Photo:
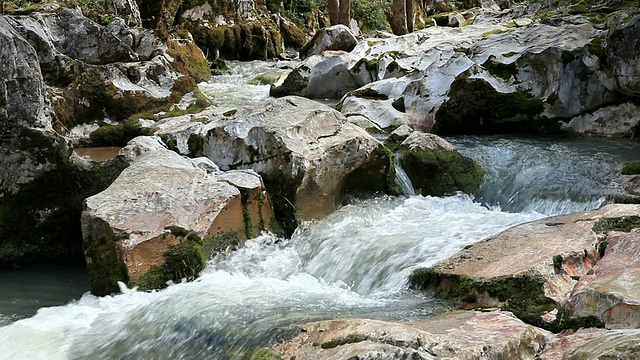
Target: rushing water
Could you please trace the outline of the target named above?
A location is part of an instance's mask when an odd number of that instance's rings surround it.
[[[301,226],[290,240],[280,239],[268,234],[247,242],[246,246],[229,256],[213,258],[197,281],[172,285],[162,291],[146,293],[124,288],[122,294],[96,298],[88,293],[66,305],[40,308],[35,315],[15,321],[16,317],[32,315],[28,312],[3,314],[8,325],[0,328],[0,359],[225,359],[246,349],[265,345],[291,332],[292,326],[309,320],[355,316],[388,319],[406,319],[425,316],[443,309],[443,304],[407,289],[406,278],[417,267],[430,265],[453,254],[465,246],[517,224],[549,215],[596,207],[607,201],[607,195],[619,191],[619,185],[612,180],[619,162],[638,155],[640,148],[637,143],[590,140],[560,140],[489,137],[462,137],[449,139],[464,153],[478,160],[487,170],[486,182],[475,200],[464,194],[441,198],[417,196],[381,197],[361,201],[345,206],[323,220]],[[199,85],[224,105],[236,106],[245,101],[255,107],[268,96],[268,87],[245,84],[253,74],[276,68],[274,64],[252,63],[246,66],[234,63],[233,73]],[[410,183],[405,183],[406,192],[410,194]],[[226,103],[225,96],[238,103]],[[224,93],[233,89],[235,97]]]

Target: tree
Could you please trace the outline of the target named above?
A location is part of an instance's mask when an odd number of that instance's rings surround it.
[[[412,0],[393,0],[393,4],[391,13],[389,21],[392,30],[394,34],[399,35],[403,35],[408,33],[407,22],[407,2]]]
[[[415,17],[414,0],[405,0],[406,2],[406,7],[407,25],[407,29],[409,33],[413,32],[414,31]]]
[[[350,0],[339,0],[339,23],[344,25],[349,26],[350,20]]]
[[[340,5],[339,0],[328,0],[328,7],[330,22],[331,25],[334,25],[339,24],[339,14]]]

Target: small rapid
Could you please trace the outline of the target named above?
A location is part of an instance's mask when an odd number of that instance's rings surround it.
[[[508,213],[483,207],[464,194],[444,198],[422,197],[380,197],[345,206],[325,219],[301,226],[290,240],[279,239],[267,234],[247,242],[246,246],[229,256],[214,258],[198,280],[190,283],[175,284],[162,291],[146,293],[125,289],[123,294],[98,298],[88,294],[65,306],[40,309],[36,315],[0,329],[0,356],[7,358],[52,359],[138,359],[143,358],[172,359],[233,358],[229,352],[265,345],[288,333],[291,325],[318,319],[358,316],[392,319],[405,319],[431,314],[443,305],[407,289],[406,280],[411,271],[420,266],[428,266],[456,252],[468,244],[519,223],[542,217],[537,213]]]

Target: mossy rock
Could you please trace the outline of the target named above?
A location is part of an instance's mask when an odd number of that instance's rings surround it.
[[[71,261],[84,262],[80,217],[84,199],[106,189],[128,164],[118,158],[94,164],[89,168],[79,167],[70,161],[71,150],[43,142],[42,135],[36,132],[25,132],[20,135],[20,146],[26,149],[48,149],[50,156],[45,160],[56,165],[55,168],[41,175],[28,184],[22,185],[18,193],[0,198],[0,239],[0,268],[28,262],[49,261]]]
[[[482,306],[499,307],[503,310],[510,311],[521,320],[529,324],[555,332],[586,327],[603,327],[604,323],[593,316],[578,318],[571,317],[565,310],[560,308],[557,319],[549,323],[542,320],[542,315],[560,307],[555,301],[545,296],[544,291],[544,285],[545,281],[543,277],[524,273],[511,276],[505,276],[484,280],[478,280],[462,275],[448,274],[429,268],[422,268],[413,272],[409,278],[410,288],[432,292],[437,296],[451,301],[458,306],[465,308]],[[483,305],[479,304],[479,299],[482,299]]]
[[[203,53],[198,46],[191,41],[191,35],[185,30],[183,30],[184,33],[177,32],[173,34],[171,39],[167,44],[167,54],[171,56],[174,60],[172,63],[174,70],[186,75],[190,76],[197,82],[209,81],[211,74],[208,62]]]
[[[459,78],[454,81],[449,92],[449,100],[442,105],[436,114],[436,122],[432,131],[438,134],[476,134],[499,133],[557,133],[561,130],[557,121],[551,120],[537,119],[544,109],[543,101],[532,96],[520,90],[512,93],[501,93],[497,91],[487,82],[481,79],[471,79]]]
[[[621,171],[621,174],[626,175],[636,175],[640,174],[640,160],[634,160],[624,165],[624,166]]]
[[[422,195],[441,196],[448,195],[460,191],[470,194],[477,192],[483,181],[485,170],[472,159],[464,156],[455,150],[439,149],[433,150],[427,149],[410,151],[404,148],[400,153],[400,160],[403,167],[412,182],[414,188],[419,189]]]
[[[178,282],[183,279],[192,280],[197,277],[202,270],[206,267],[207,261],[207,257],[203,249],[204,242],[198,235],[194,233],[181,228],[171,227],[171,234],[165,236],[178,239],[178,243],[174,245],[170,245],[164,254],[164,263],[161,265],[154,265],[138,279],[130,281],[130,285],[138,287],[141,290],[149,290],[160,289],[166,287],[168,281]]]

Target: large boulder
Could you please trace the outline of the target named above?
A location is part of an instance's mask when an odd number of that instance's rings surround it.
[[[624,278],[625,274],[617,265],[600,276],[590,276],[596,269],[608,247],[605,233],[612,230],[629,231],[635,227],[640,227],[640,205],[607,205],[601,209],[548,218],[516,226],[471,246],[450,258],[441,262],[430,268],[416,271],[411,277],[412,287],[431,291],[440,296],[451,299],[460,306],[472,306],[499,307],[511,311],[524,321],[553,330],[591,326],[603,326],[605,320],[610,327],[620,323],[637,321],[636,309],[625,304],[627,297],[630,305],[635,302],[635,296],[626,291],[619,295],[618,281],[625,283],[623,279],[612,281],[617,275]],[[609,259],[601,265],[605,266],[612,261],[625,262],[620,249],[630,244],[627,238],[614,239]],[[621,309],[615,314],[604,314],[609,310]],[[632,264],[628,271],[632,273],[636,270]],[[604,299],[593,302],[598,295]]]
[[[365,319],[345,319],[321,321],[302,325],[300,335],[288,341],[274,346],[275,353],[286,359],[292,358],[313,360],[334,359],[524,359],[533,359],[553,340],[550,333],[523,323],[508,312],[495,311],[489,312],[463,311],[455,311],[450,313],[417,321],[405,322],[395,322]]]
[[[337,50],[349,52],[356,46],[357,40],[355,36],[347,26],[343,25],[335,25],[328,28],[324,28],[317,31],[312,40],[308,43],[304,45],[300,52],[300,57],[304,59],[305,58],[313,55],[317,55],[327,50]]]
[[[303,98],[289,96],[271,101],[262,109],[231,110],[221,113],[214,109],[206,110],[204,119],[199,118],[198,122],[177,122],[174,128],[166,128],[159,133],[167,142],[186,155],[203,155],[209,158],[222,169],[253,169],[262,176],[277,214],[290,233],[295,229],[298,220],[318,219],[332,212],[340,205],[344,194],[352,190],[377,191],[394,187],[394,180],[392,154],[379,142],[360,128],[351,124],[337,111],[319,103]]]
[[[208,167],[215,172],[208,172],[198,163],[157,145],[157,141],[136,140],[123,150],[133,162],[106,190],[86,199],[82,219],[82,230],[85,253],[92,291],[97,294],[108,294],[118,290],[118,281],[146,289],[162,287],[170,280],[178,281],[195,277],[204,267],[207,257],[218,251],[237,246],[240,240],[252,237],[273,224],[273,212],[266,197],[260,176],[254,172],[245,170],[241,171],[217,172],[215,166]]]
[[[472,159],[460,154],[452,144],[434,134],[423,133],[415,131],[402,142],[397,150],[400,161],[416,190],[423,195],[441,196],[461,191],[472,195],[480,188],[485,172],[479,164]]]

